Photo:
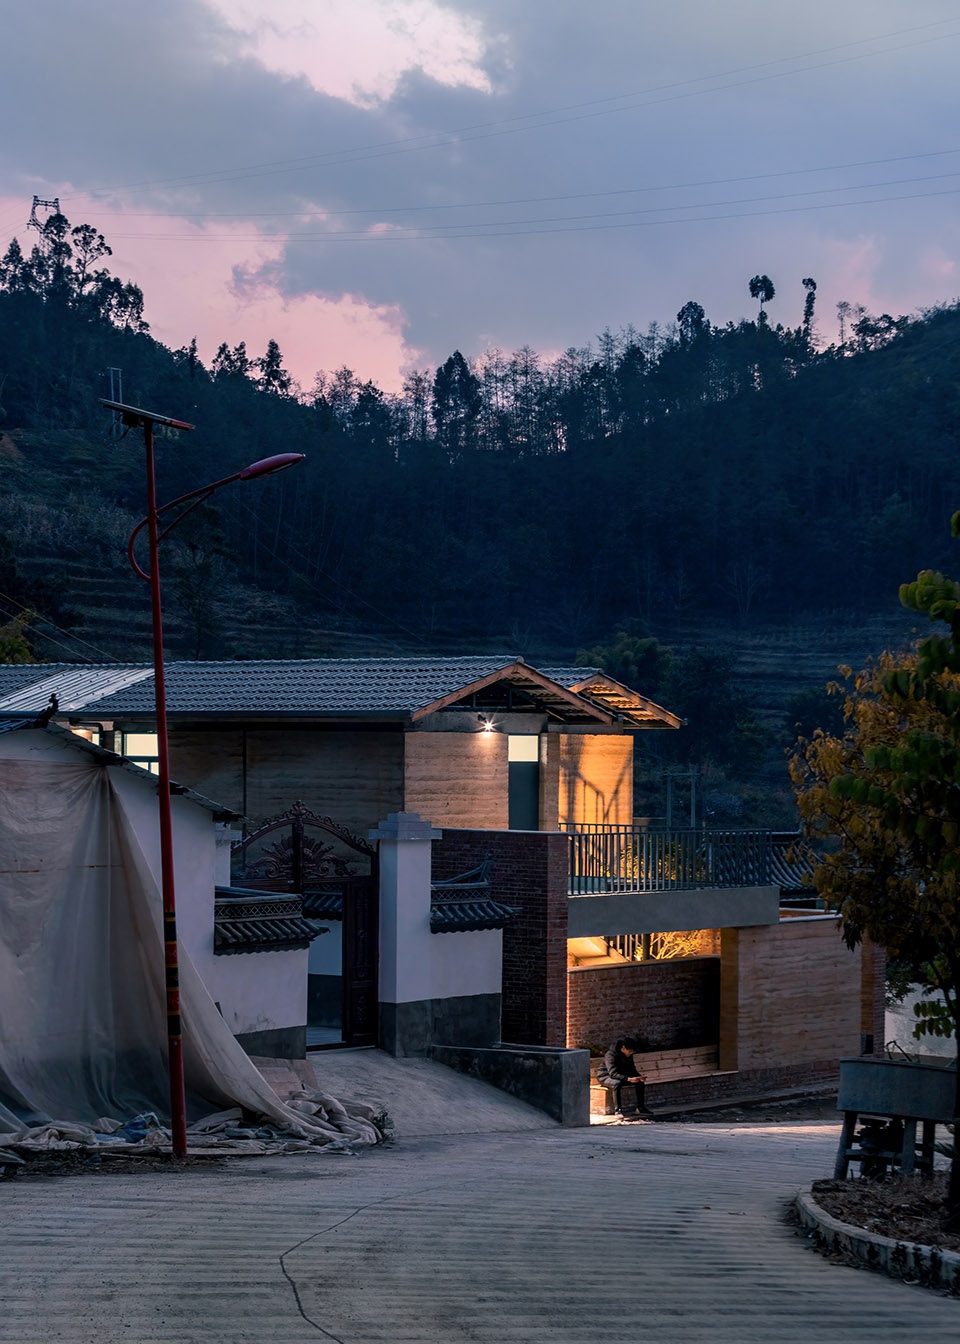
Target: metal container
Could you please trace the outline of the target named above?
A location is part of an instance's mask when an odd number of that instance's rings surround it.
[[[883,1057],[860,1056],[841,1059],[837,1110],[904,1118],[923,1119],[946,1123],[953,1121],[956,1087],[956,1062],[930,1056],[918,1062],[896,1060]]]

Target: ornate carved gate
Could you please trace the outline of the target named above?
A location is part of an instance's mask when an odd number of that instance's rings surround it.
[[[232,884],[239,887],[303,893],[305,914],[322,921],[342,921],[342,971],[341,1032],[343,1045],[375,1045],[377,1041],[378,1011],[378,926],[379,898],[376,848],[329,818],[318,816],[298,800],[289,810],[271,819],[233,846]]]

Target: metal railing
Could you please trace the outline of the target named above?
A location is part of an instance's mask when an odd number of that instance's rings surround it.
[[[568,827],[570,895],[764,886],[773,884],[771,832],[766,830],[702,829],[657,830],[599,824]]]

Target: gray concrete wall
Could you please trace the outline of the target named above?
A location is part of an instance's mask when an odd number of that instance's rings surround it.
[[[428,1055],[432,1045],[437,1044],[469,1047],[494,1045],[500,1039],[501,999],[500,994],[479,994],[396,1003],[380,1002],[380,1047],[397,1058]]]
[[[564,1126],[589,1125],[590,1058],[587,1050],[505,1045],[487,1049],[436,1045],[430,1051],[430,1057],[458,1071],[486,1082],[543,1111]]]
[[[779,919],[779,887],[746,887],[742,888],[640,893],[615,893],[570,897],[568,903],[568,937],[600,937],[621,934],[685,931],[693,929],[746,927],[777,924]]]

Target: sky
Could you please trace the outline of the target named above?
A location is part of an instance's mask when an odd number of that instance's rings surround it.
[[[769,320],[797,326],[803,313],[803,277],[816,278],[818,333],[826,344],[837,337],[836,304],[842,300],[899,316],[960,295],[960,122],[957,115],[960,11],[952,0],[607,0],[222,0],[41,0],[31,7],[10,5],[0,57],[0,114],[9,129],[0,158],[0,248],[16,235],[26,247],[31,198],[56,199],[72,224],[92,222],[112,245],[111,271],[142,286],[152,334],[175,349],[195,337],[207,362],[222,340],[260,355],[271,337],[306,392],[318,371],[347,367],[393,391],[413,368],[435,368],[456,348],[469,357],[528,345],[548,356],[589,343],[603,330],[670,322],[687,300],[699,301],[715,324],[754,315],[749,277],[767,273],[776,287]]]

